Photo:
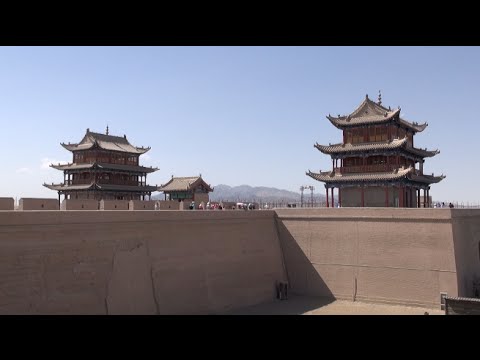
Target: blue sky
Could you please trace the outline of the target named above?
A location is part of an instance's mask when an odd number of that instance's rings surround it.
[[[326,144],[341,141],[341,131],[333,127],[325,117],[329,114],[345,114],[355,110],[367,93],[374,99],[381,88],[384,106],[401,107],[403,116],[411,121],[430,123],[425,131],[415,136],[415,146],[442,151],[439,155],[425,161],[426,173],[446,174],[448,178],[432,187],[431,193],[435,199],[480,202],[480,192],[475,182],[480,175],[476,162],[480,126],[478,108],[480,101],[480,48],[476,47],[0,47],[0,95],[1,147],[3,158],[0,196],[27,197],[56,197],[56,193],[43,187],[43,182],[63,182],[62,172],[47,167],[50,162],[71,162],[71,155],[59,142],[79,142],[89,127],[91,131],[103,132],[108,124],[112,135],[126,135],[133,145],[153,147],[151,151],[140,159],[143,165],[160,167],[159,171],[149,176],[149,184],[163,184],[172,176],[189,176],[199,174],[210,184],[269,186],[295,191],[302,185],[314,185],[318,192],[324,193],[324,185],[306,176],[304,172],[331,169],[331,160],[313,147],[315,142]]]

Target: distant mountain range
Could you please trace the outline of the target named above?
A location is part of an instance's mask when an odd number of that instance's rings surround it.
[[[259,201],[266,202],[273,202],[277,201],[288,202],[300,202],[301,198],[300,193],[290,191],[271,187],[254,187],[247,185],[242,185],[234,187],[222,184],[214,186],[214,191],[208,195],[211,201],[236,201],[245,202],[250,201],[259,202]],[[314,199],[317,201],[324,201],[325,197],[324,195],[314,194]],[[310,191],[304,191],[304,201],[310,201]],[[163,199],[165,195],[161,194],[152,196],[152,199]]]
[[[295,202],[300,202],[301,197],[300,193],[269,187],[253,187],[248,185],[244,185],[233,187],[221,184],[214,187],[214,191],[210,195],[210,199],[213,201],[218,201],[222,200],[227,201],[255,201],[270,202],[274,201]],[[310,192],[304,191],[304,200],[310,199]],[[324,196],[316,194],[315,193],[313,198],[323,200]]]

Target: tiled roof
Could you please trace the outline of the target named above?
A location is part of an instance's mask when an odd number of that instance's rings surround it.
[[[437,150],[431,150],[416,148],[408,146],[405,149],[412,153],[416,155],[418,155],[422,157],[432,157],[440,153],[440,150],[436,149]]]
[[[90,184],[74,185],[54,184],[44,184],[42,185],[52,190],[59,191],[66,191],[73,190],[71,191],[78,190],[87,190],[91,188],[93,189],[95,184],[91,183]]]
[[[480,302],[480,298],[475,298],[457,297],[452,297],[446,296],[445,299],[449,300],[453,300],[469,302]]]
[[[407,178],[412,181],[431,184],[432,183],[437,183],[445,178],[446,176],[423,175],[417,174],[416,170],[412,167],[400,168],[390,172],[352,173],[342,174],[332,171],[316,173],[309,171],[305,174],[316,180],[323,182],[330,183],[366,182],[396,180],[402,178]]]
[[[91,132],[87,128],[87,132],[86,134],[79,144],[66,144],[62,143],[61,145],[65,148],[70,151],[74,151],[85,150],[92,148],[96,143],[101,149],[135,154],[143,154],[147,152],[151,148],[135,147],[130,144],[126,138],[126,136],[122,137],[115,136]]]
[[[409,146],[407,142],[407,137],[401,139],[395,139],[391,141],[373,142],[352,144],[350,143],[345,144],[341,143],[329,145],[328,146],[324,145],[316,144],[313,146],[323,153],[328,154],[335,154],[351,152],[358,152],[378,150],[388,150],[395,149],[403,147],[407,151],[416,155],[423,157],[431,157],[439,153],[439,150],[435,150],[431,151],[424,149],[420,149]]]
[[[75,185],[53,184],[42,184],[46,187],[52,190],[61,191],[70,191],[81,190],[96,189],[110,191],[116,191],[139,192],[153,192],[158,190],[155,186],[134,186],[124,185],[102,184],[97,184],[91,183],[89,184]]]
[[[194,185],[197,185],[198,182],[202,182],[209,191],[213,191],[209,185],[205,183],[201,176],[197,176],[193,177],[172,177],[172,179],[164,185],[160,186],[157,191],[162,191],[166,192],[171,191],[187,191],[193,188]]]
[[[390,172],[364,173],[354,173],[342,174],[331,171],[326,172],[314,173],[309,170],[306,174],[316,180],[324,182],[340,182],[363,181],[367,182],[370,181],[395,180],[404,177],[411,172],[414,168],[410,167],[405,169],[400,169]]]
[[[392,120],[397,121],[401,124],[417,132],[420,132],[424,130],[428,124],[419,125],[400,118],[400,109],[393,110],[387,109],[371,100],[367,96],[363,102],[357,107],[357,109],[347,116],[327,116],[327,119],[335,126],[339,128],[348,127],[359,125],[378,124],[388,122]]]
[[[417,182],[430,183],[437,183],[444,179],[446,177],[445,175],[435,176],[432,174],[433,175],[428,175],[422,174],[424,175],[417,174],[414,172],[408,177],[412,180]]]
[[[393,149],[398,148],[402,146],[408,141],[406,137],[402,139],[396,139],[392,141],[374,142],[362,143],[354,144],[348,143],[346,144],[340,143],[327,146],[318,144],[318,143],[314,145],[317,149],[324,153],[329,154],[356,151],[376,150],[385,149]]]
[[[50,166],[58,170],[76,170],[96,168],[114,170],[120,170],[133,172],[144,173],[150,173],[154,172],[158,170],[158,168],[146,167],[142,166],[130,165],[118,164],[100,163],[82,164],[71,163],[67,164],[62,164],[58,165],[52,164]]]

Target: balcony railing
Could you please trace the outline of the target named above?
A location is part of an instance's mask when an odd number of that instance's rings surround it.
[[[135,186],[146,186],[146,182],[136,181],[125,181],[103,180],[98,180],[97,183],[100,184],[122,185]],[[93,180],[91,179],[80,179],[76,180],[67,180],[65,181],[65,185],[80,185],[91,184]]]
[[[367,165],[353,166],[343,167],[339,168],[341,173],[343,174],[352,173],[360,173],[381,172],[390,172],[399,167],[401,167],[399,165],[389,164],[391,165],[383,164],[375,164],[373,165]]]

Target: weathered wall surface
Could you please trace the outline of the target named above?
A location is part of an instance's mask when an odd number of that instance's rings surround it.
[[[275,296],[274,282],[286,280],[272,211],[253,212],[173,211],[53,211],[24,212],[0,212],[0,314],[197,314],[218,313],[245,306],[272,301]]]
[[[467,297],[480,296],[480,211],[468,209],[452,209],[453,237],[455,252],[455,256],[457,264],[457,276],[459,291],[458,296]],[[454,293],[448,296],[456,296]]]
[[[18,210],[59,210],[59,204],[58,199],[42,198],[21,198],[19,201],[19,205]]]
[[[91,199],[66,199],[62,201],[61,206],[61,210],[98,210],[99,208],[99,201]]]
[[[0,210],[14,210],[14,200],[15,199],[11,198],[0,197]]]
[[[135,200],[130,200],[128,206],[130,211],[131,210],[155,210],[155,206],[157,202],[158,201],[153,200],[149,201]]]
[[[129,201],[125,200],[100,200],[99,204],[99,209],[102,210],[129,210]]]
[[[440,306],[440,292],[447,292],[449,296],[462,296],[462,291],[457,288],[457,277],[467,278],[479,270],[479,261],[474,264],[473,257],[463,265],[464,254],[460,251],[456,254],[456,247],[471,253],[476,244],[467,238],[478,236],[480,229],[478,218],[480,211],[476,209],[477,219],[464,220],[461,213],[455,221],[452,229],[451,209],[376,209],[372,208],[356,209],[341,208],[337,209],[293,209],[277,210],[277,222],[292,291],[296,293],[359,300],[429,306]],[[470,227],[461,227],[459,221],[467,221]],[[472,237],[471,233],[478,234]]]
[[[0,314],[69,314],[196,314],[217,313],[274,300],[274,282],[288,280],[294,293],[369,301],[438,307],[440,303],[440,293],[444,292],[451,296],[472,297],[480,284],[480,210],[446,209],[362,209],[282,209],[271,211],[0,211]]]
[[[179,202],[176,200],[173,201],[158,201],[158,209],[160,210],[183,210],[183,208],[181,209],[181,206],[185,204],[183,202]],[[188,205],[187,208],[188,210]]]

